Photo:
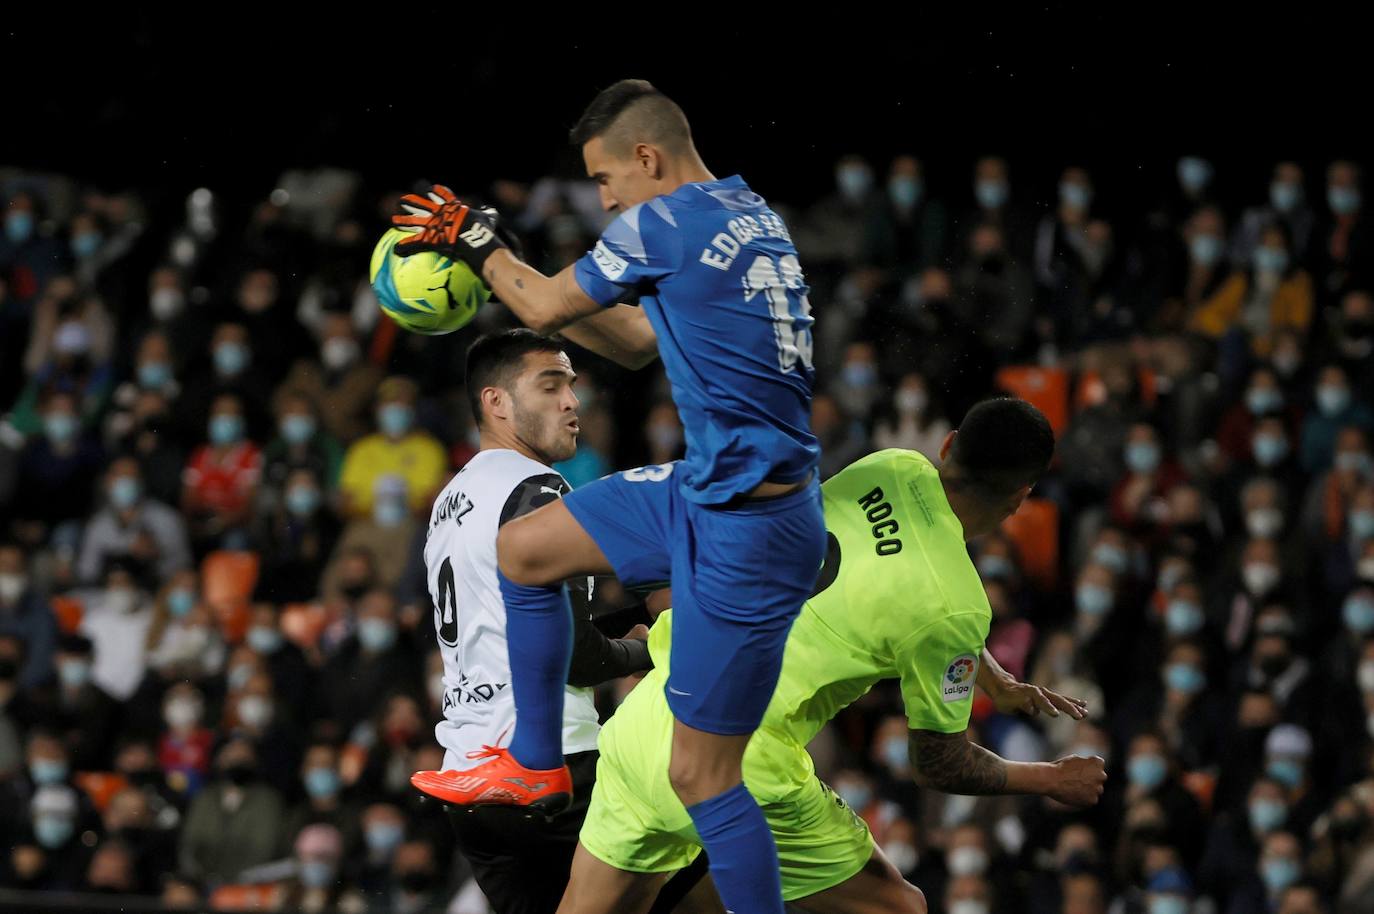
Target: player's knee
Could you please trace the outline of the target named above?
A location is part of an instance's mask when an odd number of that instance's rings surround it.
[[[720,795],[743,781],[738,762],[731,764],[724,760],[703,760],[675,753],[669,765],[669,781],[675,793],[684,804],[689,806]]]

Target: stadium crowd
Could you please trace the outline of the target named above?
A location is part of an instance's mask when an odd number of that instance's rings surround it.
[[[929,178],[915,156],[878,162],[848,155],[835,163],[833,191],[801,208],[777,204],[801,251],[817,319],[814,423],[826,476],[875,448],[913,448],[930,456],[972,403],[1001,390],[1036,402],[1060,437],[1056,467],[1004,533],[972,546],[994,613],[988,648],[1014,676],[1088,699],[1090,720],[1009,718],[984,699],[975,706],[976,737],[1008,759],[1035,760],[1082,752],[1106,758],[1110,779],[1101,805],[1078,813],[1043,799],[947,797],[912,785],[900,695],[881,686],[844,711],[812,746],[819,774],[868,822],[878,843],[939,912],[1344,913],[1374,909],[1374,234],[1355,163],[1277,163],[1268,182],[1215,194],[1228,163],[1180,157],[1166,193],[1140,211],[1103,210],[1087,169],[1025,177],[996,156]],[[155,896],[171,908],[485,912],[442,813],[408,785],[411,771],[442,767],[432,732],[444,693],[421,552],[431,500],[477,443],[461,384],[465,345],[511,318],[495,305],[450,337],[406,335],[380,316],[366,276],[370,252],[397,197],[342,169],[286,172],[267,196],[246,207],[205,187],[171,201],[152,192],[95,190],[65,176],[0,171],[0,889]],[[572,347],[584,429],[577,457],[559,467],[574,487],[618,468],[675,459],[684,437],[659,369],[633,376]],[[581,256],[608,220],[589,182],[548,177],[481,187],[547,272]],[[598,695],[605,715],[635,682],[622,680]],[[597,589],[611,619],[618,591]]]

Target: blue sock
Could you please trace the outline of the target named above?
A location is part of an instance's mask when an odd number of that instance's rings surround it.
[[[517,711],[517,723],[509,748],[512,755],[524,766],[535,769],[559,769],[564,763],[561,741],[565,686],[568,674],[572,647],[572,619],[570,603],[563,587],[526,586],[511,582],[498,571],[499,584],[506,610],[506,630],[511,671],[511,684]]]
[[[709,856],[709,869],[723,904],[733,914],[785,914],[781,894],[779,865],[775,843],[762,810],[742,783],[722,794],[686,808]]]

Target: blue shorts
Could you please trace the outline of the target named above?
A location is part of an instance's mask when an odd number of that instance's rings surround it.
[[[782,497],[743,502],[729,507],[707,507],[684,499],[673,475],[674,463],[616,473],[570,492],[563,501],[576,520],[595,541],[627,589],[646,589],[670,583],[673,591],[674,629],[666,697],[675,717],[695,729],[734,736],[753,732],[761,721],[777,682],[788,632],[804,601],[810,596],[824,556],[826,538],[818,481]]]

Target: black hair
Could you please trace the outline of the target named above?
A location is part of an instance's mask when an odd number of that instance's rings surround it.
[[[465,385],[473,418],[480,428],[484,423],[481,402],[481,391],[487,387],[509,387],[513,377],[522,367],[524,358],[527,354],[539,352],[557,353],[562,351],[561,344],[524,327],[486,334],[474,341],[467,351],[465,377]]]
[[[1003,397],[981,401],[970,409],[959,426],[947,462],[954,469],[949,480],[954,484],[971,485],[990,498],[1006,497],[1029,485],[1034,485],[1047,470],[1054,455],[1054,433],[1045,415],[1028,401]]]
[[[627,126],[622,117],[632,110],[636,118],[634,137],[619,137],[611,145],[622,149],[631,141],[648,141],[660,144],[675,152],[685,151],[691,144],[690,127],[680,107],[646,80],[625,79],[605,88],[593,99],[570,132],[570,142],[579,147],[597,137],[606,138],[617,126]]]

